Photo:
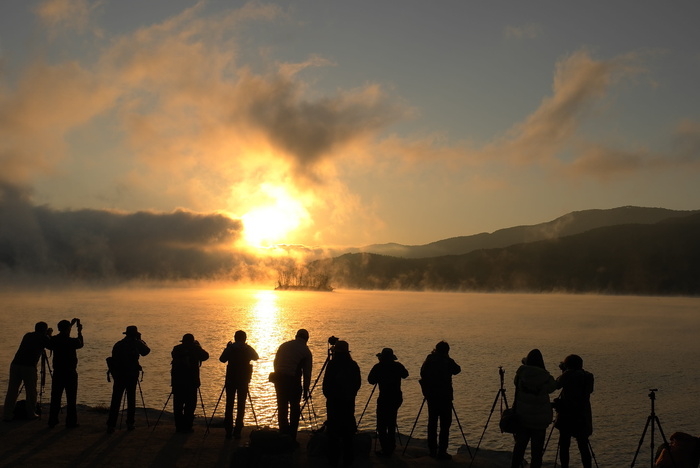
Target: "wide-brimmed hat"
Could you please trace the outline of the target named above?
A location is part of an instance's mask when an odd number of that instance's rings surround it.
[[[182,336],[184,337],[182,338],[181,343],[193,343],[195,340],[194,335],[190,333],[188,333]]]
[[[347,341],[340,340],[339,339],[334,346],[334,352],[337,353],[349,353],[349,345]]]
[[[376,354],[376,355],[379,359],[386,360],[397,360],[397,358],[394,354],[393,350],[390,348],[383,348],[381,352]]]
[[[126,331],[122,333],[124,334],[127,335],[135,335],[139,334],[139,332],[137,328],[137,326],[131,325],[132,326],[127,326]]]

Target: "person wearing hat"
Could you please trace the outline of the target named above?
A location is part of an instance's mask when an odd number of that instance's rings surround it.
[[[594,388],[594,378],[593,374],[583,369],[583,360],[580,356],[573,354],[566,357],[559,367],[564,372],[556,379],[557,387],[562,389],[560,396],[555,401],[555,408],[558,414],[554,425],[559,431],[560,435],[559,442],[559,448],[561,468],[569,468],[569,450],[572,437],[576,439],[581,458],[583,468],[592,468],[592,458],[589,448],[589,438],[593,431],[592,422],[592,413],[590,401],[590,396]]]
[[[77,428],[77,393],[78,381],[77,366],[78,360],[76,351],[84,346],[82,331],[82,325],[77,318],[72,321],[62,320],[57,324],[58,334],[51,337],[48,348],[53,351],[53,373],[48,424],[51,429],[59,423],[59,412],[61,408],[61,402],[64,391],[66,395],[66,428]],[[70,336],[73,323],[77,323],[77,337],[74,338]]]
[[[449,432],[452,420],[453,400],[452,376],[461,373],[461,368],[449,355],[450,346],[446,341],[440,341],[426,358],[420,370],[420,385],[428,406],[428,445],[431,456],[440,460],[449,460],[453,457],[447,453],[449,442]],[[438,440],[438,419],[440,424],[439,441]]]
[[[114,381],[111,401],[107,423],[108,432],[114,432],[123,396],[126,392],[127,404],[127,417],[126,421],[128,430],[134,430],[136,399],[135,394],[140,372],[142,368],[139,362],[140,356],[147,356],[151,350],[141,338],[141,334],[135,325],[129,325],[124,333],[125,337],[114,345],[111,356],[108,360],[108,367]]]
[[[303,395],[304,400],[309,399],[309,392],[313,360],[312,354],[307,345],[309,334],[306,329],[298,329],[294,340],[287,341],[279,346],[273,363],[274,371],[269,378],[275,386],[278,410],[278,421],[280,433],[288,433],[295,442],[296,440],[301,410],[300,401]]]
[[[248,391],[253,369],[251,361],[259,359],[259,355],[251,346],[246,343],[247,335],[245,331],[239,330],[234,333],[234,342],[228,342],[219,359],[223,363],[227,363],[226,376],[225,380],[226,400],[224,418],[224,425],[226,432],[226,437],[240,439],[244,420],[246,400],[248,396]],[[234,401],[237,396],[237,410],[234,428],[233,415]]]
[[[397,426],[397,414],[402,402],[401,379],[407,378],[409,374],[406,368],[400,363],[391,348],[384,348],[377,356],[379,362],[373,366],[368,376],[368,383],[379,386],[379,395],[377,399],[377,417],[376,426],[381,449],[376,455],[383,456],[391,456],[396,446],[395,433]]]
[[[325,372],[322,385],[323,393],[326,398],[327,418],[326,424],[329,438],[329,459],[331,466],[338,466],[341,457],[345,466],[350,466],[354,460],[353,437],[357,429],[355,414],[355,398],[361,386],[361,375],[359,366],[351,357],[347,341],[338,340],[332,350],[332,355]]]
[[[511,463],[511,468],[517,468],[521,466],[528,443],[530,444],[531,455],[530,468],[541,468],[546,434],[546,430],[551,423],[553,415],[549,394],[556,390],[556,382],[546,369],[542,354],[539,349],[532,349],[523,360],[514,377],[515,389],[514,406],[518,421],[518,429],[514,435],[515,442]]]
[[[209,358],[209,353],[204,350],[192,334],[188,333],[182,336],[181,344],[175,346],[172,351],[171,383],[173,398],[173,408],[176,430],[177,432],[188,433],[193,431],[194,414],[197,403],[197,391],[201,384],[199,371],[201,363]]]

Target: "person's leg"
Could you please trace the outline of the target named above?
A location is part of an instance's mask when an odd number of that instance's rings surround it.
[[[184,390],[184,398],[183,431],[189,432],[193,430],[194,414],[196,409],[197,403],[198,391],[198,387],[191,387]]]
[[[290,428],[288,417],[289,403],[289,396],[287,386],[280,378],[280,381],[274,383],[276,391],[277,402],[278,410],[277,409],[278,417],[278,424],[280,432],[289,434]]]
[[[62,373],[58,372],[54,372],[51,388],[51,395],[49,413],[48,424],[51,429],[59,423],[59,417],[58,417],[61,407],[61,402],[63,393],[66,386],[66,376]]]
[[[560,431],[559,444],[559,459],[561,464],[561,468],[568,468],[570,459],[569,455],[570,453],[570,443],[571,435],[564,431]]]
[[[388,421],[387,417],[388,413],[386,403],[379,398],[377,402],[376,417],[376,424],[377,436],[379,440],[382,454],[387,454],[388,450],[389,450],[387,437],[388,433]]]
[[[67,407],[66,408],[67,412],[66,419],[66,426],[70,428],[77,427],[77,399],[78,375],[76,371],[67,372],[65,387]]]
[[[546,439],[546,429],[531,430],[531,459],[530,468],[542,468],[542,462],[545,439]]]
[[[136,389],[138,382],[138,377],[134,378],[129,377],[126,383],[127,407],[127,416],[126,421],[128,430],[133,430],[135,421],[136,401]]]
[[[430,456],[434,457],[437,456],[438,444],[437,437],[438,439],[437,428],[439,413],[439,403],[433,400],[427,400],[428,412],[427,440]]]
[[[22,381],[21,373],[18,367],[12,364],[10,367],[9,379],[7,391],[4,403],[3,420],[8,421],[12,420],[14,416],[14,409],[17,399],[19,393],[19,389]]]
[[[184,410],[185,404],[181,388],[173,387],[172,391],[173,407],[173,413],[176,431],[179,432],[183,431],[184,427]]]
[[[226,397],[224,417],[224,427],[226,431],[226,436],[231,438],[233,430],[233,409],[235,398],[236,391],[234,386],[227,382],[225,387]]]
[[[113,378],[113,388],[107,424],[109,430],[113,430],[116,426],[116,424],[120,410],[122,402],[122,398],[126,387],[123,379]]]
[[[520,468],[521,466],[528,443],[530,440],[530,431],[526,429],[522,429],[514,435],[515,443],[512,456],[511,463],[511,468]]]
[[[20,366],[22,375],[22,379],[24,382],[26,397],[26,407],[27,416],[31,418],[36,417],[37,395],[37,371],[36,367],[28,366]]]
[[[576,439],[581,458],[583,468],[592,468],[592,458],[591,453],[589,447],[589,441],[587,437],[577,437]]]
[[[291,384],[289,405],[290,409],[289,416],[290,433],[293,439],[296,440],[299,423],[301,412],[301,408],[302,388],[301,383],[296,378]]]
[[[244,419],[246,402],[248,393],[248,388],[247,384],[240,384],[237,389],[237,409],[235,425],[233,433],[234,437],[240,438],[241,434],[244,424]]]
[[[439,415],[440,423],[440,430],[438,452],[438,457],[447,458],[447,451],[449,444],[449,435],[452,419],[452,401],[448,402],[444,402],[441,407]]]

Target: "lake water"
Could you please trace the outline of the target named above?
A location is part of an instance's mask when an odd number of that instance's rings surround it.
[[[576,353],[584,358],[585,368],[596,375],[596,389],[593,395],[594,431],[591,443],[600,466],[625,466],[631,463],[650,412],[649,388],[658,388],[656,410],[667,438],[675,430],[700,435],[700,299],[549,294],[545,295],[354,291],[326,293],[228,289],[163,288],[31,293],[0,292],[0,327],[5,337],[0,343],[0,393],[6,393],[9,364],[24,333],[32,330],[35,322],[43,319],[55,329],[58,320],[79,317],[84,325],[85,347],[79,351],[79,404],[108,405],[112,386],[106,382],[105,359],[128,325],[136,324],[153,352],[141,360],[145,373],[141,385],[147,407],[161,409],[169,395],[170,352],[185,333],[192,333],[212,356],[201,368],[203,402],[209,417],[222,391],[225,367],[217,358],[236,330],[243,329],[262,359],[255,365],[251,393],[259,425],[274,425],[274,388],[267,380],[278,345],[292,338],[298,328],[308,328],[315,361],[314,380],[327,356],[327,339],[333,335],[347,341],[365,379],[382,347],[391,347],[411,374],[403,384],[404,403],[399,413],[399,431],[409,434],[422,402],[418,381],[420,365],[439,340],[449,341],[452,356],[463,369],[454,379],[455,408],[470,447],[476,446],[499,388],[499,365],[504,367],[507,395],[511,404],[514,372],[530,348],[541,348],[549,372],[559,376],[557,365],[567,354]],[[511,450],[512,438],[498,431],[496,411],[482,443],[483,448]],[[356,400],[358,419],[369,398],[373,386],[365,383]],[[314,393],[312,408],[322,422],[325,402],[319,386]],[[376,392],[360,426],[364,431],[373,429]],[[647,432],[636,466],[648,464],[650,436]],[[427,407],[421,415],[413,437],[426,437]],[[451,451],[464,442],[457,424],[453,422]],[[556,448],[556,430],[545,459],[552,459]],[[312,426],[317,419],[307,413],[302,426]],[[577,453],[572,448],[572,466],[578,466]],[[43,401],[50,399],[48,385]],[[223,400],[216,415],[223,414]],[[255,424],[250,410],[248,424]],[[657,430],[656,442],[662,442]]]

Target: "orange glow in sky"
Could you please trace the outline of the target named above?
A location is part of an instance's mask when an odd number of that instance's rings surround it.
[[[263,184],[260,189],[266,197],[267,203],[254,207],[241,217],[244,227],[244,238],[251,247],[267,247],[274,244],[287,242],[287,236],[294,231],[306,225],[310,219],[310,215],[302,203],[291,196],[285,188],[268,184]]]

